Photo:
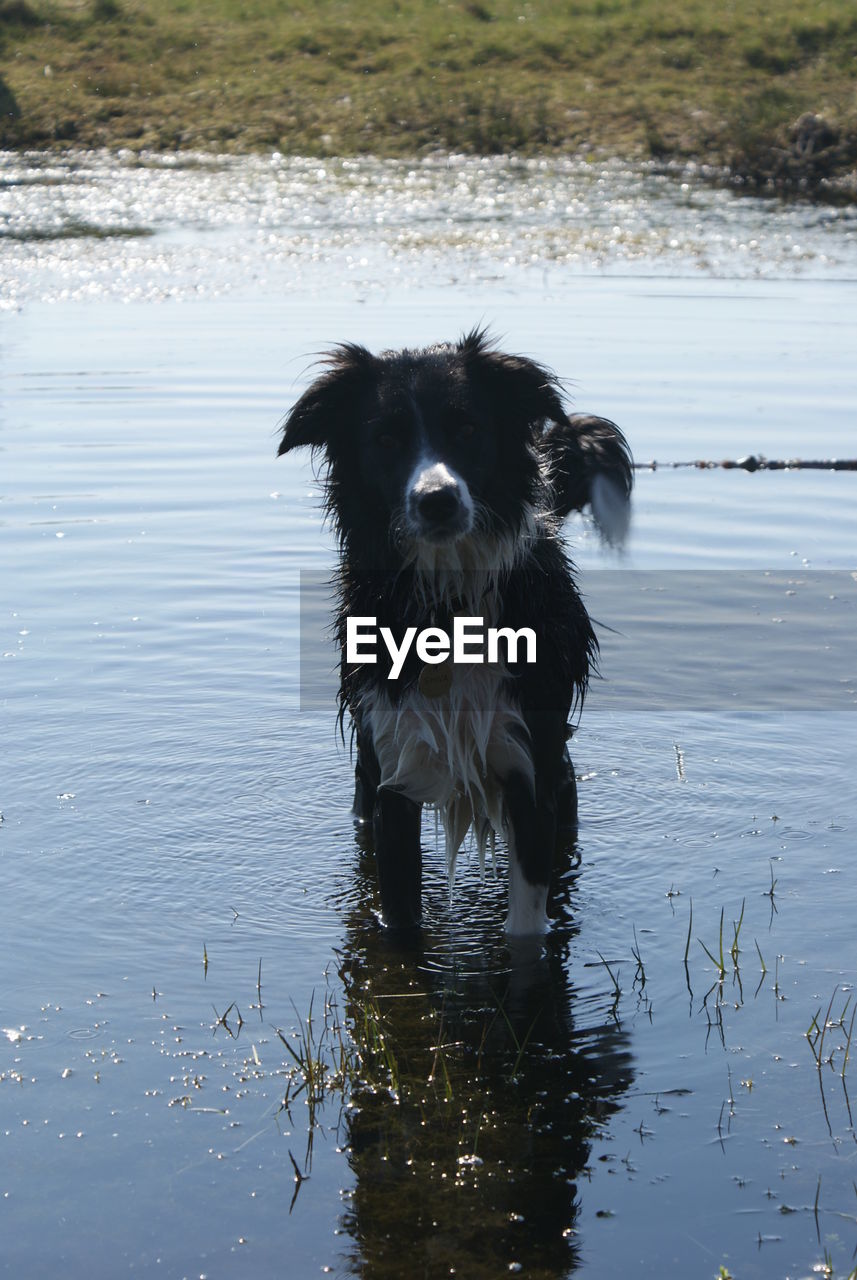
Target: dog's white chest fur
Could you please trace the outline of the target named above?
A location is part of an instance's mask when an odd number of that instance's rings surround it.
[[[509,676],[498,666],[453,667],[452,684],[447,694],[430,698],[415,688],[396,705],[384,691],[370,690],[361,698],[361,711],[369,728],[380,767],[380,785],[393,788],[414,801],[436,809],[443,823],[449,872],[452,880],[456,857],[469,828],[473,826],[481,861],[489,841],[504,828],[502,782],[515,771],[534,786],[534,771],[527,730],[520,712],[503,688]]]

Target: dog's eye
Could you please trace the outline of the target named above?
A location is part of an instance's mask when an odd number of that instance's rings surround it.
[[[399,442],[397,438],[390,433],[383,433],[375,437],[375,443],[381,448],[387,450],[393,450],[398,448]]]
[[[458,425],[457,434],[462,437],[467,438],[471,437],[476,433],[477,429],[476,424],[470,420],[465,420]]]

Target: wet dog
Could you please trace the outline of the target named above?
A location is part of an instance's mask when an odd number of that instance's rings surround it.
[[[421,920],[421,807],[435,807],[443,822],[450,875],[467,832],[472,830],[481,859],[499,832],[509,849],[508,934],[525,935],[544,932],[549,881],[557,843],[577,828],[576,784],[567,749],[569,715],[582,702],[598,645],[558,532],[567,513],[589,506],[604,537],[618,544],[627,532],[633,471],[629,450],[619,427],[603,418],[566,414],[555,375],[534,361],[497,351],[483,331],[475,330],[456,343],[374,355],[360,345],[342,344],[327,357],[325,369],[286,416],[279,453],[305,446],[323,455],[325,503],[340,541],[337,632],[342,654],[339,715],[352,718],[357,744],[355,816],[372,825],[383,918],[391,928],[415,928]],[[452,644],[453,633],[476,639],[480,622],[506,640],[506,653],[477,657],[474,646]],[[365,642],[356,659],[353,641],[358,633]]]

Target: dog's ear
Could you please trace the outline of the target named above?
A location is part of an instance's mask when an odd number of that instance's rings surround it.
[[[562,517],[589,504],[599,530],[606,541],[620,547],[627,535],[630,519],[630,498],[634,477],[633,463],[629,447],[622,431],[612,421],[592,415],[573,414],[562,423],[549,427],[539,445],[553,483],[555,514]]]
[[[529,358],[504,353],[497,351],[485,329],[474,329],[460,339],[457,348],[469,370],[491,388],[499,407],[506,411],[511,409],[517,417],[539,432],[546,422],[563,423],[566,417],[559,391],[559,381],[552,372]]]
[[[377,364],[376,358],[364,347],[354,344],[342,344],[331,351],[322,361],[327,370],[317,378],[291,409],[284,421],[278,456],[294,448],[307,447],[316,450],[328,448],[353,412],[355,403]]]

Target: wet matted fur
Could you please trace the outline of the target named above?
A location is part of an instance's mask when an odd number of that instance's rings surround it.
[[[454,343],[373,354],[360,345],[344,344],[328,355],[323,371],[286,416],[279,453],[306,446],[322,455],[325,504],[340,542],[337,632],[342,651],[340,714],[352,718],[357,742],[355,816],[372,824],[383,916],[391,928],[416,928],[421,918],[420,808],[432,805],[442,817],[450,875],[467,832],[472,828],[481,857],[498,832],[509,846],[509,934],[541,933],[546,926],[546,897],[558,836],[576,829],[576,786],[567,748],[569,715],[582,703],[598,645],[559,534],[564,515],[588,505],[607,540],[620,543],[627,530],[633,471],[627,444],[616,425],[602,418],[566,414],[555,375],[531,359],[499,352],[480,329]],[[376,663],[347,664],[345,657],[346,619],[372,616],[401,643],[408,627],[450,630],[456,616],[481,617],[487,626],[533,629],[537,642],[537,662],[510,660],[470,666],[447,662],[442,673],[428,672],[412,646],[398,678],[390,680],[391,659],[379,645]]]

